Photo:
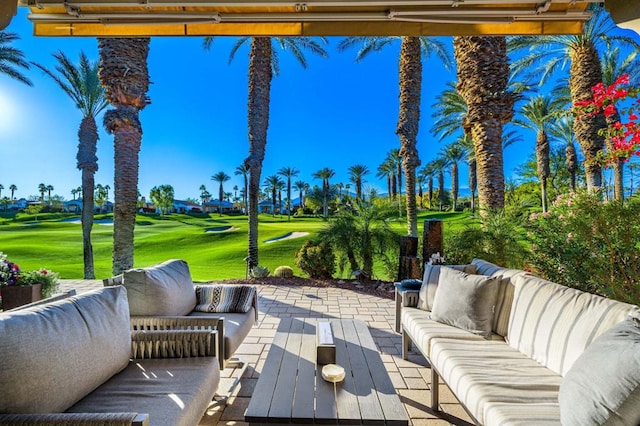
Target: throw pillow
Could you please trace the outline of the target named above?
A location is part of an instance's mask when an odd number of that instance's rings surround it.
[[[564,378],[559,391],[559,400],[561,424],[565,426],[616,425],[640,425],[640,319],[629,317],[625,320],[611,328],[593,341],[575,362]]]
[[[250,310],[256,293],[256,288],[248,285],[204,285],[200,286],[196,286],[196,291],[197,303],[195,311],[217,313],[245,313]]]
[[[465,265],[433,265],[425,264],[424,269],[424,273],[422,285],[420,289],[419,297],[418,308],[429,311],[431,311],[433,307],[433,303],[439,281],[440,271],[442,267],[455,269],[470,274],[474,274],[476,271],[476,265],[471,264]]]
[[[471,275],[449,268],[441,268],[438,289],[435,295],[431,316],[432,320],[446,324],[489,338],[491,334],[494,309],[501,277],[489,277],[481,275]]]

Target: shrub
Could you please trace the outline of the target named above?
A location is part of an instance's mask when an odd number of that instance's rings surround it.
[[[280,266],[275,269],[275,270],[273,274],[275,277],[286,278],[290,278],[294,276],[293,270],[291,267],[287,266]]]
[[[534,272],[554,282],[631,303],[636,304],[640,303],[640,226],[636,220],[640,215],[640,202],[632,200],[626,203],[620,201],[602,202],[600,194],[579,193],[561,196],[555,201],[551,212],[530,216],[528,236],[532,244],[530,262]]]
[[[258,266],[253,267],[250,272],[251,277],[256,278],[264,278],[269,276],[269,271],[268,267],[258,265]]]
[[[296,255],[296,264],[300,269],[306,273],[312,278],[319,278],[324,279],[332,277],[335,270],[335,256],[329,243],[323,242],[317,244],[310,241],[306,241]]]

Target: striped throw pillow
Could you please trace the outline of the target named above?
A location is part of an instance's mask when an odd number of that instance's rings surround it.
[[[250,310],[256,293],[256,288],[248,285],[203,285],[201,286],[196,286],[196,291],[197,303],[194,311],[217,313],[245,313]]]

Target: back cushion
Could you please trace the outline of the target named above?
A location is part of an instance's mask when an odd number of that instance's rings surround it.
[[[502,276],[498,291],[493,320],[493,332],[505,338],[508,334],[509,320],[514,294],[514,287],[511,279],[518,274],[524,274],[525,272],[521,270],[504,268],[481,259],[474,259],[471,264],[476,265],[477,269],[476,273],[489,276]]]
[[[628,314],[640,315],[638,307],[580,291],[556,284],[528,274],[521,274],[514,277],[515,293],[511,315],[508,339],[509,345],[557,373],[564,376],[588,345],[597,337],[624,319]]]
[[[123,275],[123,284],[128,293],[130,311],[130,315],[155,316],[180,316],[189,314],[196,307],[196,300],[195,287],[192,281],[187,263],[182,260],[170,260],[148,268],[137,268],[126,271]]]
[[[50,303],[0,315],[0,381],[2,388],[0,395],[0,413],[50,413],[63,412],[128,365],[131,349],[129,313],[125,288],[119,287],[109,287]]]
[[[419,294],[418,308],[429,311],[432,310],[436,292],[438,286],[441,268],[446,267],[469,274],[473,274],[477,271],[475,265],[434,265],[424,264],[424,272],[422,285]]]

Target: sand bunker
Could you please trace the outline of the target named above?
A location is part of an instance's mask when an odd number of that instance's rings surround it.
[[[263,241],[265,242],[263,243],[270,243],[291,239],[302,237],[309,235],[309,232],[292,232],[279,237]]]
[[[113,219],[102,219],[98,220],[94,220],[94,224],[110,226],[113,226]],[[79,219],[65,219],[61,221],[64,222],[75,224],[81,224],[81,219],[77,218]]]
[[[206,233],[213,233],[228,232],[237,230],[239,228],[231,226],[223,226],[219,227],[215,227],[207,228],[205,230]]]

